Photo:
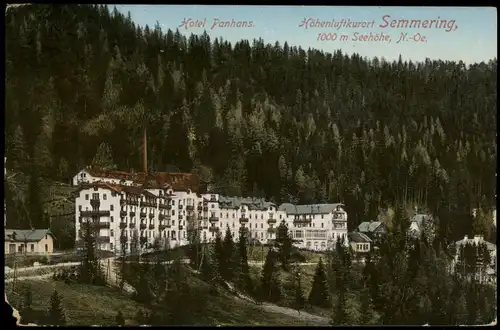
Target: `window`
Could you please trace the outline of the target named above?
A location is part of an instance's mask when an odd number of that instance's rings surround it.
[[[114,220],[113,216],[110,217],[110,222],[113,222]]]
[[[30,244],[30,248],[31,252],[34,252],[35,250],[35,245],[34,244]]]
[[[82,211],[82,207],[83,206],[79,205],[79,211]]]
[[[113,243],[110,243],[110,249],[113,250]]]
[[[279,219],[282,219],[282,214],[280,214],[279,217]]]
[[[114,211],[114,205],[110,205],[110,211]]]
[[[322,219],[324,219],[324,215],[322,213],[321,218]]]
[[[172,210],[172,216],[175,216],[175,210]]]
[[[113,237],[114,237],[114,231],[112,228],[110,231],[110,236]]]
[[[228,212],[227,214],[226,212],[226,218],[230,217],[229,216]]]
[[[103,200],[107,200],[107,195],[105,194],[103,194]]]
[[[233,213],[232,216],[233,220],[235,217],[235,213]]]
[[[262,213],[260,218],[261,218],[262,221],[263,217],[263,215]]]
[[[97,193],[93,193],[92,195],[92,199],[99,199],[99,194]]]
[[[261,223],[261,229],[263,229],[263,223]]]
[[[324,228],[324,223],[321,223],[321,228]]]
[[[224,217],[223,216],[222,211],[220,214],[220,218]]]
[[[252,223],[250,223],[249,226],[250,230],[252,227]]]
[[[48,252],[48,244],[45,244],[45,252]]]
[[[89,200],[89,195],[87,194],[85,194],[85,200]]]

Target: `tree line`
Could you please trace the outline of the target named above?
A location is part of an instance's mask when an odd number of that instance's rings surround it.
[[[196,173],[217,192],[228,195],[264,197],[276,202],[344,202],[349,214],[349,228],[355,228],[360,221],[375,219],[382,208],[395,208],[400,203],[423,206],[437,217],[439,235],[455,240],[472,233],[489,236],[491,217],[471,218],[470,209],[477,208],[488,214],[495,205],[496,123],[496,92],[497,58],[467,66],[462,62],[431,60],[417,62],[401,59],[391,62],[377,58],[363,58],[357,54],[348,55],[339,50],[331,53],[278,42],[272,45],[261,39],[230,42],[204,34],[187,36],[172,30],[162,31],[159,26],[138,26],[127,16],[104,5],[34,5],[10,9],[6,15],[6,116],[5,139],[7,166],[12,175],[7,183],[8,219],[20,227],[46,226],[41,199],[47,182],[67,181],[85,165],[92,164],[129,171],[142,169],[140,145],[144,127],[148,133],[148,162],[150,169],[158,171],[177,170]]]

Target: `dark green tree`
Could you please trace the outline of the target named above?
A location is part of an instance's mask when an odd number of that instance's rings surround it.
[[[290,258],[292,250],[292,240],[288,232],[288,228],[284,222],[283,222],[278,226],[277,230],[275,244],[278,249],[279,253],[279,259],[284,270],[288,270],[290,262]]]
[[[279,274],[279,271],[277,267],[277,261],[278,253],[271,248],[268,252],[262,271],[261,281],[260,294],[263,300],[274,302],[279,301],[281,297],[281,286]]]
[[[238,263],[237,262],[237,254],[235,248],[235,246],[231,232],[229,227],[227,226],[224,239],[222,243],[224,263],[225,267],[221,273],[222,278],[228,281],[232,281],[236,272]]]
[[[330,300],[326,274],[323,263],[322,258],[320,258],[316,268],[310,293],[308,299],[309,304],[320,307],[325,307],[325,308],[330,306]]]
[[[237,283],[239,288],[252,295],[254,289],[252,280],[250,275],[250,271],[248,263],[247,243],[247,239],[245,233],[241,232],[240,233],[238,244],[238,250],[239,260],[238,269],[239,267]]]
[[[64,310],[62,304],[62,299],[57,290],[54,290],[54,291],[50,299],[50,306],[48,312],[48,318],[47,320],[49,324],[54,325],[65,325],[66,323],[66,318]]]

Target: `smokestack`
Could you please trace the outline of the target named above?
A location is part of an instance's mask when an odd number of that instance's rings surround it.
[[[145,176],[147,176],[148,169],[147,164],[147,137],[146,128],[144,128],[143,139],[143,163]]]

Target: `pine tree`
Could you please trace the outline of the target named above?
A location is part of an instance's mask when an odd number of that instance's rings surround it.
[[[281,297],[281,285],[279,277],[279,272],[277,268],[277,253],[273,249],[269,249],[262,271],[261,282],[260,294],[263,300],[267,300],[273,302],[278,301]]]
[[[236,269],[235,257],[236,257],[235,249],[232,235],[228,226],[226,230],[224,239],[222,245],[223,251],[223,255],[225,267],[221,273],[223,279],[227,281],[232,281],[234,277]]]
[[[294,286],[295,290],[294,303],[296,310],[299,311],[305,307],[305,305],[306,299],[305,299],[303,290],[301,282],[301,273],[299,269],[297,269],[294,275]]]
[[[282,222],[277,229],[276,239],[275,244],[278,249],[279,253],[279,259],[284,270],[288,270],[289,266],[292,249],[292,240],[288,232],[288,228],[284,222]]]
[[[217,264],[216,270],[217,270],[218,275],[222,278],[224,278],[224,275],[226,271],[227,263],[225,257],[224,251],[223,244],[220,231],[217,231],[215,240],[214,245],[214,251]]]
[[[48,312],[48,323],[52,325],[65,325],[66,323],[66,319],[62,304],[61,297],[55,289],[50,299],[50,306]]]
[[[116,314],[115,321],[116,325],[121,326],[125,325],[125,320],[123,315],[121,311],[118,311],[117,316]]]
[[[253,290],[253,285],[252,280],[250,276],[250,273],[247,256],[247,239],[245,233],[241,232],[240,231],[240,235],[238,243],[239,257],[239,272],[237,282],[239,287],[247,293],[252,294]]]
[[[328,290],[326,274],[324,268],[322,259],[321,257],[316,267],[315,274],[313,280],[311,291],[309,295],[308,301],[311,305],[325,308],[330,306],[329,290]]]

